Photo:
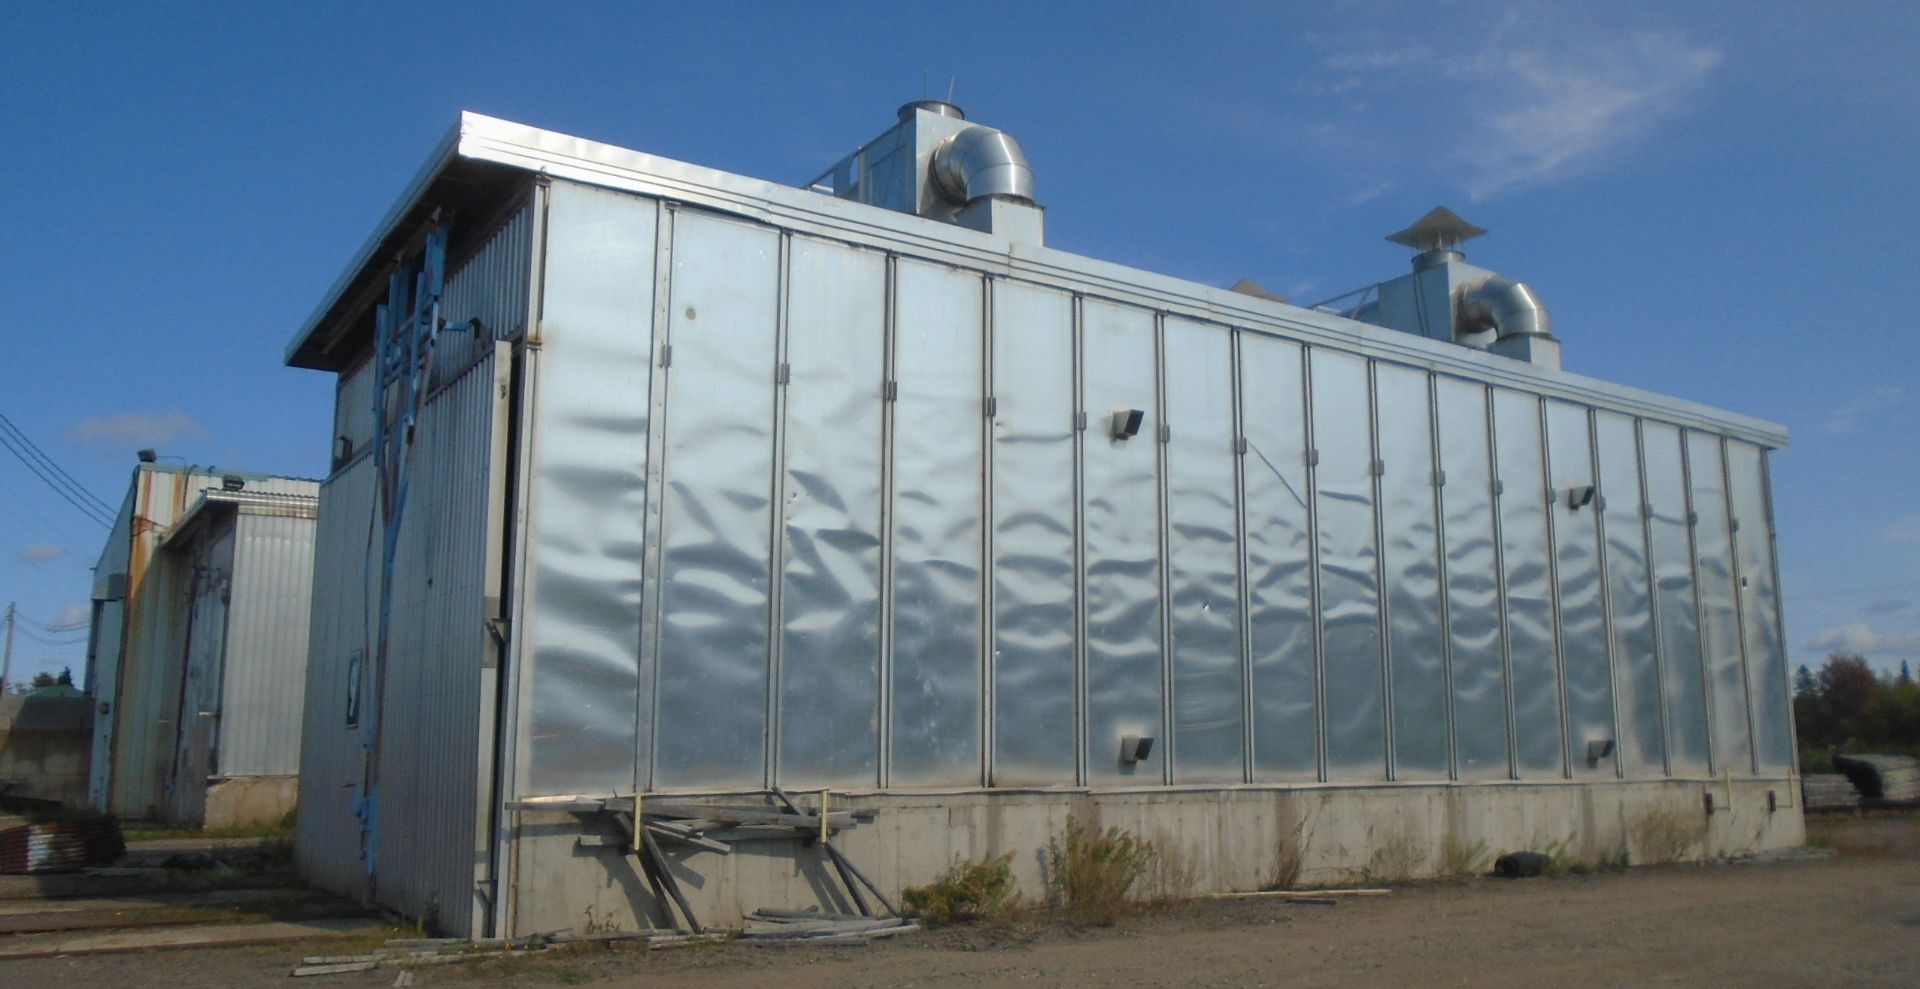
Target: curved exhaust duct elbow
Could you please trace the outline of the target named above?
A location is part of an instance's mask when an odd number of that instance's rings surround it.
[[[1456,338],[1464,342],[1470,337],[1491,331],[1494,339],[1522,336],[1551,337],[1549,314],[1528,285],[1495,274],[1483,281],[1461,288],[1457,303],[1459,316]]]
[[[995,129],[974,124],[944,140],[933,152],[930,169],[934,184],[942,194],[959,203],[968,204],[985,197],[1005,197],[1029,203],[1034,202],[1034,176],[1021,146],[1012,136]]]

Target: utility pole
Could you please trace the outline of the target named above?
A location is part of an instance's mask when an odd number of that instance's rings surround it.
[[[11,664],[17,608],[17,603],[10,602],[5,616],[6,631],[5,640],[4,659],[0,661],[0,697],[5,695],[10,677]]]

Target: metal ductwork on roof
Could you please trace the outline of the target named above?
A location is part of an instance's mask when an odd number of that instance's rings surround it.
[[[820,193],[944,221],[1015,240],[1037,242],[1041,241],[1041,208],[1035,201],[1035,175],[1019,142],[1004,131],[967,121],[964,111],[950,102],[920,99],[900,107],[897,124],[806,184]]]
[[[1467,263],[1458,245],[1488,232],[1443,207],[1437,207],[1412,225],[1385,238],[1416,250],[1410,274],[1369,288],[1359,304],[1340,312],[1352,318],[1557,369],[1560,365],[1560,343],[1551,335],[1549,314],[1529,285]]]

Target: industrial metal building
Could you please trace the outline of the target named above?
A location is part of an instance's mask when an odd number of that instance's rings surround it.
[[[810,184],[788,187],[466,113],[289,345],[287,363],[338,374],[334,468],[322,491],[298,849],[313,878],[461,933],[523,934],[603,918],[645,927],[664,911],[608,819],[637,799],[758,799],[773,788],[825,792],[864,822],[833,840],[887,890],[928,879],[956,859],[1011,850],[1021,882],[1037,890],[1039,851],[1072,813],[1125,827],[1190,857],[1202,889],[1255,888],[1293,861],[1307,880],[1434,873],[1447,845],[1641,855],[1640,821],[1697,822],[1693,856],[1740,853],[1801,842],[1766,465],[1785,430],[1745,417],[1568,373],[1533,290],[1466,262],[1456,245],[1479,231],[1442,210],[1394,237],[1418,251],[1414,271],[1332,308],[1300,308],[1255,291],[1218,289],[1044,248],[1033,173],[1014,139],[926,101]],[[754,842],[730,853],[671,843],[668,869],[710,917],[821,897],[820,865],[794,843]]]
[[[318,485],[315,481],[143,462],[135,468],[126,498],[95,569],[86,684],[96,706],[88,798],[92,807],[128,818],[161,820],[190,827],[277,821],[295,806],[300,755],[299,723],[306,690],[305,668]]]

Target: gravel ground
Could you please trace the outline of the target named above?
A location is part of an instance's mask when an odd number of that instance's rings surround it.
[[[712,947],[668,952],[586,951],[554,957],[418,970],[411,984],[461,986],[578,984],[797,989],[873,986],[1130,985],[1181,986],[1740,986],[1920,986],[1920,819],[1906,817],[1814,822],[1813,842],[1840,851],[1837,857],[1815,861],[1650,868],[1623,873],[1516,881],[1484,879],[1403,887],[1387,897],[1351,898],[1332,908],[1260,900],[1205,901],[1131,919],[1112,929],[1084,931],[1046,922],[953,928],[857,947]],[[0,985],[102,988],[183,985],[218,987],[282,983],[298,955],[339,950],[318,946],[188,951],[19,962],[0,967]],[[302,989],[392,986],[393,971],[299,980]]]

